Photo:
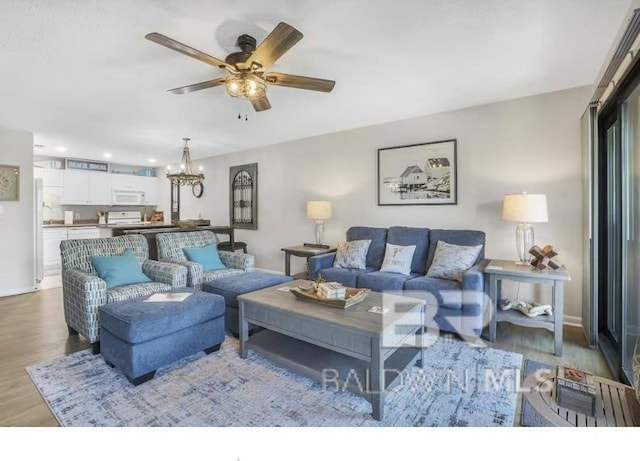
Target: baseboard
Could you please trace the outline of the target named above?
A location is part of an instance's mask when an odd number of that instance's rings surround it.
[[[260,268],[254,268],[254,271],[259,272],[263,272],[275,274],[284,275],[284,272],[282,271],[278,271],[266,269]]]
[[[28,293],[30,293],[38,290],[33,286],[29,286],[31,287],[26,287],[0,291],[0,297],[10,296]]]
[[[563,318],[563,324],[567,325],[576,326],[582,327],[582,318],[579,316],[572,316],[564,315]]]

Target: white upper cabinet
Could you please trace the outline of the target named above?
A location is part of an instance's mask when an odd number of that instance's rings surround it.
[[[92,205],[111,205],[111,175],[104,172],[98,172],[66,169],[64,172],[64,186],[62,200],[61,204]]]
[[[142,177],[144,181],[145,201],[145,205],[158,205],[158,201],[159,193],[158,189],[159,183],[159,178],[155,177]]]

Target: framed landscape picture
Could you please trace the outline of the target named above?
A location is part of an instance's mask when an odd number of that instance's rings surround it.
[[[456,139],[410,145],[378,149],[378,205],[457,205],[456,144]]]

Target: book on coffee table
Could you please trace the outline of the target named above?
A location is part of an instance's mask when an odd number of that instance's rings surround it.
[[[159,293],[152,295],[147,299],[143,302],[180,302],[184,300],[192,294],[188,292],[179,293],[177,292],[168,292],[166,293]]]

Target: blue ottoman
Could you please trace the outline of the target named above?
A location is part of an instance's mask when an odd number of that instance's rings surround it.
[[[223,297],[187,288],[171,290],[178,293],[191,292],[190,296],[181,301],[144,302],[149,296],[108,304],[100,307],[100,327],[101,353],[107,363],[118,368],[132,384],[138,385],[154,377],[156,369],[203,350],[207,353],[217,351],[225,338],[224,325],[225,304]]]
[[[216,279],[204,283],[203,288],[204,291],[220,295],[224,298],[226,306],[225,321],[225,325],[227,330],[237,337],[239,336],[239,308],[237,296],[243,294],[276,285],[292,281],[293,277],[265,272],[247,272],[242,274]],[[249,331],[252,331],[256,328],[250,325]]]

